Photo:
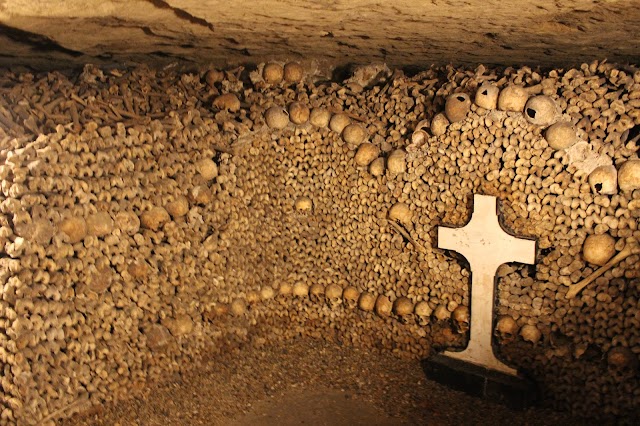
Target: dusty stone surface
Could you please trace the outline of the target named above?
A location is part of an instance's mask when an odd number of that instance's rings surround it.
[[[210,426],[325,425],[337,426],[358,425],[392,426],[429,424],[438,425],[480,424],[575,425],[583,424],[584,420],[551,410],[534,407],[524,411],[513,411],[495,403],[471,397],[433,382],[426,377],[419,362],[397,358],[387,352],[359,349],[311,339],[301,338],[273,345],[262,346],[250,341],[235,349],[226,348],[218,353],[212,353],[178,373],[173,374],[139,392],[136,397],[124,402],[96,406],[91,410],[61,422],[60,426],[161,426],[206,425]]]
[[[640,33],[635,29],[640,17],[640,0],[541,0],[533,1],[505,0],[468,1],[456,0],[398,0],[391,2],[364,0],[336,0],[321,3],[305,0],[218,1],[182,0],[0,0],[0,66],[24,64],[39,68],[60,68],[91,62],[101,64],[150,62],[168,64],[178,62],[229,66],[245,63],[258,63],[275,58],[285,60],[317,60],[321,64],[369,63],[379,61],[395,66],[427,66],[433,63],[479,63],[513,65],[526,63],[543,65],[574,65],[604,57],[613,62],[634,62],[640,55]]]

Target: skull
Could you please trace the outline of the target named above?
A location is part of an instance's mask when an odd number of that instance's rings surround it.
[[[313,203],[311,199],[307,197],[299,197],[295,202],[295,208],[298,212],[302,213],[306,213],[310,212],[313,208]]]
[[[260,295],[261,299],[265,301],[273,299],[275,295],[274,289],[270,286],[266,286],[261,288]]]
[[[463,334],[469,331],[470,321],[470,312],[468,306],[459,306],[453,311],[452,316],[455,328],[458,333]]]
[[[495,334],[498,338],[501,344],[506,344],[510,343],[514,341],[517,335],[518,330],[518,326],[516,322],[512,317],[508,316],[503,316],[498,319],[495,330]]]
[[[379,295],[375,303],[375,310],[377,314],[381,317],[386,317],[390,315],[392,310],[392,304],[387,296]]]
[[[617,170],[615,166],[611,165],[604,165],[595,168],[590,174],[588,178],[589,185],[591,186],[593,193],[598,194],[611,195],[617,193]]]
[[[315,283],[313,284],[312,284],[308,291],[309,291],[309,296],[311,300],[315,303],[319,303],[323,301],[324,297],[323,296],[325,292],[325,288],[320,284],[319,283]]]
[[[449,320],[451,316],[451,312],[447,309],[446,305],[438,305],[435,310],[434,313],[435,318],[439,321],[445,321]]]
[[[426,142],[429,136],[425,129],[429,127],[429,120],[421,120],[416,126],[414,131],[412,135],[411,149],[406,150],[410,152],[419,148],[423,146]]]
[[[376,301],[376,296],[368,292],[363,292],[360,296],[358,300],[358,305],[361,310],[366,311],[372,311],[375,305]]]
[[[288,304],[288,299],[292,292],[292,286],[288,283],[282,283],[279,288],[278,290],[278,294],[276,295],[276,299],[281,305],[285,305]]]
[[[414,307],[412,302],[409,298],[405,297],[398,297],[394,302],[393,307],[393,311],[400,319],[404,323],[409,323],[413,318],[413,313]]]
[[[231,302],[230,307],[230,312],[235,316],[244,316],[246,313],[247,309],[245,300],[240,298],[236,298]]]
[[[488,110],[494,110],[497,106],[497,102],[499,94],[499,89],[496,85],[485,82],[478,89],[475,96],[475,101],[476,105]]]
[[[342,295],[343,291],[342,287],[336,284],[329,284],[325,290],[325,298],[328,305],[333,309],[338,308],[342,303]]]
[[[429,305],[426,301],[421,301],[416,304],[414,308],[414,312],[417,321],[420,326],[425,326],[429,324],[430,317],[433,311]]]
[[[256,291],[255,291],[251,290],[253,291],[248,291],[246,295],[246,300],[248,304],[255,304],[260,298],[260,294]]]
[[[344,302],[348,307],[352,309],[357,307],[358,303],[359,293],[356,288],[352,286],[348,286],[343,291],[342,295]]]
[[[615,379],[622,379],[632,377],[636,372],[638,365],[638,360],[635,354],[627,347],[618,346],[611,348],[607,354],[608,370]]]
[[[542,96],[536,96],[528,100],[524,109],[524,117],[531,123],[543,127],[547,127],[556,122],[560,116],[560,112],[554,100],[548,96],[540,95]]]
[[[542,334],[540,330],[536,326],[527,324],[521,328],[520,332],[520,336],[526,341],[533,344],[535,346],[541,340]]]
[[[306,283],[302,282],[298,282],[294,284],[292,291],[294,296],[302,298],[307,296],[309,293],[309,287]]]

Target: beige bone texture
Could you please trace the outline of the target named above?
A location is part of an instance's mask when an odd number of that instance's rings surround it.
[[[614,266],[634,253],[637,246],[638,248],[638,243],[628,243],[623,250],[622,250],[608,262],[590,275],[590,276],[575,284],[569,286],[569,290],[566,295],[567,300],[574,297],[588,285]]]

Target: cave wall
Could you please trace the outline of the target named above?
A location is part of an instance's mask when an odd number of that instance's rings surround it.
[[[590,235],[610,235],[617,251],[639,240],[640,188],[628,178],[606,196],[589,179],[589,170],[603,162],[619,168],[638,159],[640,72],[596,62],[569,71],[542,73],[531,69],[437,68],[410,77],[377,67],[360,68],[348,81],[313,83],[295,64],[283,75],[279,64],[247,72],[180,73],[145,68],[104,71],[89,65],[79,75],[5,73],[2,77],[0,242],[4,248],[0,261],[2,285],[0,351],[2,367],[1,423],[42,424],[103,402],[125,397],[214,347],[218,351],[241,343],[257,345],[302,335],[384,350],[420,359],[445,348],[463,348],[467,335],[450,316],[468,307],[470,270],[464,261],[435,247],[437,225],[461,226],[469,220],[473,192],[500,197],[505,228],[538,241],[537,267],[509,264],[499,269],[497,315],[514,319],[516,327],[496,338],[497,353],[509,364],[534,377],[543,389],[543,405],[586,415],[636,416],[640,393],[636,366],[640,352],[639,255],[627,257],[572,299],[565,297],[569,288],[599,267],[585,260],[581,246]],[[574,147],[552,149],[544,126],[532,124],[523,112],[470,106],[461,110],[460,120],[438,128],[433,122],[450,94],[475,100],[476,90],[527,87],[526,97],[546,95],[559,108],[553,120],[573,124]]]
[[[218,66],[234,66],[247,63],[255,64],[274,59],[304,61],[316,60],[322,65],[331,64],[385,62],[394,67],[409,66],[427,67],[434,63],[523,65],[560,66],[576,65],[596,59],[607,58],[614,63],[635,62],[640,52],[640,35],[635,27],[640,18],[640,0],[539,0],[535,1],[503,0],[468,1],[450,0],[376,2],[369,0],[335,0],[321,4],[312,1],[284,0],[241,1],[197,0],[65,0],[52,2],[45,0],[1,0],[0,8],[0,65],[11,66],[22,65],[43,69],[60,69],[92,63],[107,65],[116,64],[154,63],[168,65],[179,63],[191,65],[212,63]]]

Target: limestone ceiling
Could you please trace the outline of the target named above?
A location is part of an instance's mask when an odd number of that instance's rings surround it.
[[[427,66],[433,63],[464,63],[571,65],[594,59],[607,58],[611,61],[637,63],[640,56],[640,0],[432,0],[428,1],[410,0],[253,0],[0,0],[0,66],[28,65],[38,68],[60,68],[91,62],[101,64],[130,64],[138,62],[215,64],[230,66],[242,63],[257,63],[274,58],[303,61],[313,58],[329,64],[384,62],[394,66],[410,65]]]

